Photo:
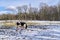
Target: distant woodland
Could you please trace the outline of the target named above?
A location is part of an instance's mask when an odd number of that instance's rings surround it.
[[[17,7],[18,11],[19,12],[15,14],[13,13],[14,14],[7,13],[9,14],[4,14],[0,15],[0,20],[43,20],[56,21],[60,21],[60,4],[55,5],[51,6],[48,5],[44,3],[41,3],[39,6],[39,8],[33,7],[32,7],[30,3],[29,6],[25,5]]]

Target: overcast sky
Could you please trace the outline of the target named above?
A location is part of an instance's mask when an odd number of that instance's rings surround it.
[[[16,9],[14,7],[25,5],[27,5],[31,4],[31,6],[35,7],[39,7],[39,5],[41,2],[45,3],[49,5],[55,5],[60,1],[58,0],[0,0],[0,13],[4,12],[2,11],[6,12],[8,11],[4,9],[9,8],[10,8],[10,7],[14,9]]]

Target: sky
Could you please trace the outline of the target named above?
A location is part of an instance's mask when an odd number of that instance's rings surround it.
[[[55,5],[60,1],[58,0],[0,0],[0,14],[5,13],[15,13],[17,5],[18,6],[27,5],[31,4],[32,7],[37,7],[38,8],[40,3],[45,3],[49,5]],[[12,11],[10,10],[5,10],[8,9],[12,9]]]

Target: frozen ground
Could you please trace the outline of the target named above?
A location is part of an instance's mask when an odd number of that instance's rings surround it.
[[[0,29],[0,40],[60,40],[60,25],[51,25],[45,26],[47,25],[43,26],[29,26],[28,29],[24,29],[20,31],[21,30],[16,31],[16,28],[8,29]]]

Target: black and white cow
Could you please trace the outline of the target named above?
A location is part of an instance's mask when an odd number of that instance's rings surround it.
[[[27,24],[24,22],[17,22],[16,24],[18,29],[20,26],[20,28],[27,29]]]

